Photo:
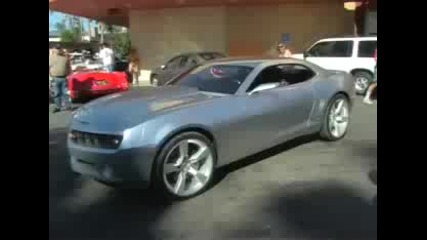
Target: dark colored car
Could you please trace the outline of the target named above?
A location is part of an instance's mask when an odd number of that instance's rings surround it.
[[[152,72],[150,81],[153,86],[159,86],[163,85],[171,79],[178,75],[179,75],[189,70],[195,66],[203,63],[209,61],[217,59],[226,57],[226,55],[222,53],[216,52],[194,52],[192,53],[187,53],[179,55],[174,57],[165,64],[156,69]]]

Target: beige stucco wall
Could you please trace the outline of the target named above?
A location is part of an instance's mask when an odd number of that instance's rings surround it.
[[[290,49],[294,52],[300,52],[315,39],[321,37],[339,34],[351,34],[353,31],[353,13],[344,10],[342,2],[330,2],[321,4],[291,4],[271,6],[245,7],[235,7],[227,9],[227,43],[229,54],[245,55],[276,54],[275,48],[283,33],[290,33],[291,39]]]
[[[290,33],[292,40],[290,47],[295,53],[301,51],[316,38],[339,34],[351,34],[353,30],[353,13],[344,10],[342,1],[332,1],[324,4],[290,4],[259,6],[233,7],[182,8],[158,10],[133,10],[130,14],[130,31],[132,43],[137,49],[142,60],[142,68],[147,69],[160,65],[174,55],[184,52],[202,50],[212,50],[225,52],[231,55],[259,55],[274,53],[274,48],[283,33]]]
[[[148,68],[161,65],[170,58],[177,54],[185,52],[203,50],[208,50],[226,52],[226,28],[225,7],[213,7],[211,8],[184,8],[144,11],[132,11],[130,14],[130,32],[132,44],[136,47],[142,60],[143,68]]]

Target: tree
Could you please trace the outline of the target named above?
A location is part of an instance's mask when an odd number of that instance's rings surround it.
[[[75,27],[71,29],[65,29],[64,31],[60,32],[61,41],[64,42],[79,42],[81,38],[81,32],[80,28],[77,28]]]
[[[130,37],[128,32],[124,32],[126,33],[113,33],[114,35],[114,47],[116,51],[121,57],[125,57],[129,55],[131,48],[131,44]]]
[[[55,27],[59,33],[62,42],[79,42],[81,39],[82,28],[81,27],[81,23],[79,19],[74,17],[64,17],[63,21],[55,24]]]
[[[104,23],[103,28],[108,32],[105,37],[109,36],[108,37],[108,41],[112,41],[113,45],[113,47],[118,55],[123,58],[128,56],[130,52],[131,48],[131,44],[130,37],[128,32],[123,32],[121,27],[113,25],[109,25]]]

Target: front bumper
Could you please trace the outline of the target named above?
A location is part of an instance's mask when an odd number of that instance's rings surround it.
[[[152,167],[156,151],[155,149],[140,147],[141,148],[123,149],[116,149],[112,150],[108,149],[98,149],[85,147],[77,145],[70,140],[68,140],[68,146],[70,157],[70,163],[71,169],[75,172],[88,177],[107,182],[116,183],[127,183],[132,184],[137,183],[141,186],[147,186],[150,184]]]

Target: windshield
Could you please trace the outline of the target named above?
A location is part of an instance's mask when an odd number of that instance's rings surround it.
[[[246,78],[252,71],[253,67],[234,65],[204,65],[194,69],[188,73],[181,76],[168,83],[168,85],[178,85],[192,87],[199,89],[201,91],[212,92],[226,94],[235,94],[238,89]]]

